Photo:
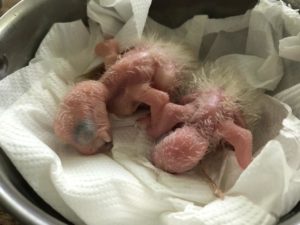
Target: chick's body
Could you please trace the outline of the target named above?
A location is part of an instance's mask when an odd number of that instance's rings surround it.
[[[251,161],[252,157],[252,135],[251,130],[255,122],[259,117],[259,112],[257,100],[261,93],[250,86],[233,70],[229,66],[224,68],[214,65],[206,65],[195,74],[195,79],[188,84],[191,89],[187,93],[181,100],[181,105],[172,103],[166,104],[162,111],[159,121],[156,121],[156,126],[148,128],[148,133],[152,136],[157,138],[163,134],[169,132],[155,147],[152,153],[152,159],[155,165],[169,172],[176,173],[186,172],[196,166],[205,155],[209,151],[217,149],[220,144],[226,142],[233,146],[238,162],[242,168],[246,168]]]
[[[112,139],[110,123],[108,117],[108,113],[113,113],[119,116],[128,116],[135,112],[142,103],[150,106],[151,114],[151,119],[156,120],[155,118],[163,105],[165,105],[173,96],[185,75],[192,74],[189,72],[194,64],[195,58],[187,51],[183,45],[176,43],[162,40],[153,37],[149,38],[144,38],[133,48],[127,50],[121,55],[116,41],[112,39],[98,44],[95,51],[101,57],[103,57],[106,70],[99,80],[95,81],[84,81],[79,83],[67,94],[62,103],[54,123],[54,130],[58,137],[59,137],[67,143],[72,145],[80,152],[84,154],[93,154],[107,148],[107,146],[111,146]]]

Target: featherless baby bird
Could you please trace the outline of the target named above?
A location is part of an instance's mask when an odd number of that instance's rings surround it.
[[[190,170],[195,167],[204,156],[209,152],[229,144],[233,148],[238,162],[241,168],[246,168],[252,159],[252,135],[251,131],[255,123],[259,118],[260,113],[258,101],[259,97],[262,93],[260,90],[253,88],[244,81],[240,75],[229,66],[222,66],[215,64],[206,64],[196,72],[192,81],[184,85],[186,94],[180,99],[180,104],[168,103],[163,107],[157,120],[152,122],[147,129],[149,135],[155,138],[161,137],[160,140],[153,150],[152,155],[152,160],[155,166],[172,173],[182,173]]]
[[[140,123],[150,124],[153,127],[152,121],[158,121],[162,108],[171,100],[176,98],[177,90],[191,74],[195,67],[196,58],[186,46],[178,42],[161,40],[153,36],[142,38],[134,47],[124,50],[121,54],[118,42],[114,39],[105,40],[96,46],[95,51],[98,56],[102,57],[105,65],[105,71],[98,80],[87,80],[77,83],[65,97],[61,104],[54,122],[54,133],[65,142],[73,146],[82,154],[94,154],[111,148],[113,143],[110,122],[107,114],[112,113],[118,116],[128,116],[135,112],[141,104],[150,106],[150,116],[141,119]]]
[[[98,55],[103,58],[106,70],[98,80],[90,80],[79,82],[64,98],[54,123],[54,130],[57,136],[67,143],[72,145],[80,152],[84,154],[93,154],[112,148],[111,128],[108,114],[112,113],[118,116],[128,116],[133,114],[141,104],[150,105],[150,115],[139,120],[139,124],[144,127],[149,135],[158,141],[153,150],[151,159],[154,165],[168,172],[175,173],[182,173],[194,168],[207,153],[227,143],[234,149],[238,163],[242,168],[246,168],[252,158],[252,135],[251,130],[255,121],[259,118],[259,108],[256,102],[262,92],[253,88],[244,81],[239,74],[229,66],[222,66],[215,64],[206,64],[196,71],[196,57],[184,45],[174,42],[168,42],[152,37],[144,38],[132,48],[126,50],[121,54],[116,40],[110,39],[98,44],[95,50]]]

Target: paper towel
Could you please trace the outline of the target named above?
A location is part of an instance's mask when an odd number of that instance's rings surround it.
[[[88,5],[89,30],[79,21],[54,25],[46,36],[33,59],[28,66],[10,75],[0,82],[0,145],[33,189],[54,208],[75,224],[148,225],[201,224],[205,225],[226,224],[250,224],[265,225],[274,224],[278,218],[288,212],[300,200],[300,141],[300,121],[293,115],[300,116],[298,90],[300,58],[295,49],[299,48],[300,17],[297,13],[280,2],[268,0],[262,0],[255,8],[244,15],[221,19],[210,19],[204,15],[195,16],[177,29],[169,29],[146,17],[152,1],[126,0],[91,0]],[[94,54],[94,45],[107,36],[115,36],[124,48],[130,46],[141,36],[144,29],[151,30],[162,36],[176,36],[190,45],[198,52],[200,61],[216,60],[217,65],[229,64],[234,66],[237,72],[244,76],[251,85],[277,93],[275,98],[265,97],[262,104],[263,116],[254,133],[255,159],[244,172],[239,169],[233,153],[228,151],[226,160],[222,161],[222,152],[212,156],[208,156],[203,165],[210,165],[208,173],[227,194],[224,200],[216,199],[202,175],[197,168],[193,171],[182,175],[172,175],[155,168],[149,161],[147,157],[153,144],[143,131],[135,127],[135,118],[119,119],[112,116],[114,147],[110,154],[101,154],[90,156],[82,156],[69,146],[62,144],[53,134],[52,123],[60,101],[81,74],[99,64],[100,60]]]

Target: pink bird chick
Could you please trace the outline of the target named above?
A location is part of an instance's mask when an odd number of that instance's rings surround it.
[[[260,115],[255,103],[261,92],[251,87],[244,81],[229,67],[224,68],[213,64],[205,66],[194,74],[196,57],[191,54],[183,45],[173,42],[162,41],[154,38],[142,39],[134,48],[126,50],[121,55],[118,44],[113,38],[100,43],[95,47],[96,54],[103,58],[106,70],[99,80],[89,80],[78,83],[64,98],[54,123],[54,130],[57,136],[67,143],[72,145],[83,154],[93,154],[112,148],[112,141],[111,126],[108,117],[108,113],[113,113],[119,116],[128,116],[134,113],[140,105],[144,104],[150,106],[150,115],[138,121],[145,128],[148,134],[158,141],[152,152],[151,159],[154,165],[168,172],[175,173],[181,173],[191,170],[202,160],[207,153],[221,147],[226,143],[230,144],[235,152],[238,163],[244,170],[252,160],[252,137],[251,128]]]
[[[224,68],[214,65],[210,65],[205,68],[197,72],[191,86],[190,94],[183,96],[181,100],[181,104],[167,103],[160,112],[160,117],[149,126],[147,130],[149,135],[155,138],[163,136],[153,150],[152,155],[152,160],[154,165],[168,172],[175,173],[182,173],[190,170],[196,166],[208,152],[218,149],[226,143],[230,144],[234,149],[238,164],[243,170],[248,166],[252,159],[252,134],[250,130],[259,116],[259,111],[257,101],[261,92],[249,86],[228,67]]]
[[[89,80],[77,83],[63,100],[54,122],[54,131],[56,135],[68,144],[74,146],[77,150],[83,154],[94,154],[98,152],[104,151],[112,147],[112,141],[111,126],[108,117],[108,113],[113,113],[118,116],[128,116],[135,112],[142,103],[150,106],[151,116],[151,120],[156,121],[163,106],[170,101],[170,97],[174,96],[179,85],[189,74],[195,63],[195,57],[182,44],[160,40],[153,38],[144,38],[132,48],[126,50],[121,54],[116,40],[112,39],[107,40],[98,44],[95,49],[96,54],[103,58],[106,70],[99,80]]]

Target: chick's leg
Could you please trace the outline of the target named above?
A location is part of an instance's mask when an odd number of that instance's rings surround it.
[[[160,114],[164,107],[169,101],[169,97],[167,93],[151,87],[148,83],[144,83],[142,84],[134,85],[127,88],[126,93],[127,91],[127,96],[132,100],[130,101],[138,102],[146,104],[150,106],[150,118],[145,118],[139,121],[146,124],[143,125],[147,127],[150,126],[155,126],[160,117]]]
[[[238,162],[240,166],[244,169],[249,165],[252,160],[252,135],[250,131],[237,125],[232,121],[230,119],[219,124],[217,130],[218,134],[222,136],[224,140],[231,144],[234,148],[235,154]]]
[[[151,125],[152,126],[147,129],[147,133],[153,138],[157,138],[173,129],[175,125],[176,125],[181,122],[182,122],[182,118],[185,113],[185,109],[184,106],[178,105],[171,103],[167,103],[163,108],[152,121]]]
[[[188,114],[186,106],[177,105],[169,102],[169,98],[168,94],[162,91],[156,89],[149,86],[150,85],[146,83],[141,85],[137,85],[130,90],[130,95],[133,100],[141,102],[146,104],[150,106],[150,113],[151,111],[150,118],[144,118],[139,122],[144,123],[143,126],[146,126],[148,134],[154,138],[157,138],[166,132],[170,131],[177,123],[182,122],[183,118]]]

